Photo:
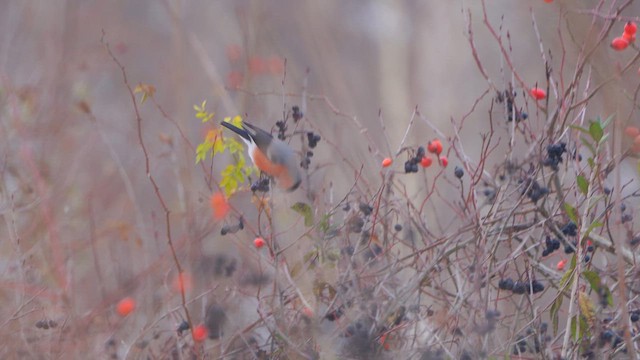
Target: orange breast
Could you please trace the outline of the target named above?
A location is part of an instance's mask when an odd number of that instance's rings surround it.
[[[264,153],[256,148],[252,158],[256,167],[265,173],[275,178],[279,185],[284,188],[288,188],[293,185],[292,180],[288,173],[287,174],[286,166],[279,164],[274,163],[268,159]]]

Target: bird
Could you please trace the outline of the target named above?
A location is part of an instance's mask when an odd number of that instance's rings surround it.
[[[270,133],[260,128],[245,121],[242,122],[243,129],[227,121],[223,121],[221,125],[238,134],[247,145],[248,149],[248,153],[254,165],[261,171],[274,178],[279,186],[287,191],[291,192],[297,189],[301,183],[302,179],[293,149],[286,143],[273,137]]]

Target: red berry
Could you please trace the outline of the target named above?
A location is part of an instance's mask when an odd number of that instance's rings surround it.
[[[625,129],[625,133],[628,137],[633,138],[638,137],[636,136],[640,135],[640,129],[637,129],[639,128],[632,126],[630,126]]]
[[[635,22],[630,21],[626,23],[624,27],[624,33],[627,34],[631,35],[635,35],[637,30],[637,26]]]
[[[567,260],[565,259],[560,260],[557,264],[557,270],[561,271],[562,270],[563,270],[567,262]]]
[[[623,37],[617,37],[612,40],[611,45],[612,48],[617,51],[621,51],[627,48],[630,42]]]
[[[432,165],[433,160],[429,157],[425,156],[423,158],[422,156],[421,163],[420,161],[422,167],[426,168]]]
[[[626,33],[623,33],[622,37],[630,43],[631,43],[635,42],[635,38],[636,38],[635,34],[631,34],[624,32]]]
[[[382,167],[387,167],[391,165],[393,161],[392,160],[391,158],[387,157],[388,158],[384,158],[382,162]]]
[[[553,0],[544,0],[544,2],[549,3],[553,2]]]
[[[439,139],[432,140],[434,141],[429,142],[427,148],[430,153],[434,153],[439,155],[442,152],[443,148],[442,144]]]
[[[208,335],[207,327],[206,329],[205,325],[202,324],[197,326],[193,329],[193,337],[195,341],[200,342],[205,341]]]
[[[259,237],[257,237],[254,241],[254,246],[259,249],[260,248],[262,248],[265,244],[265,240],[263,238]]]
[[[546,94],[545,90],[542,89],[537,87],[535,87],[530,90],[530,92],[531,96],[535,99],[537,100],[541,100],[545,98],[546,98]]]
[[[441,156],[440,158],[440,162],[443,167],[446,167],[448,164],[448,160],[446,156]]]
[[[127,297],[123,299],[117,304],[116,309],[117,313],[122,316],[126,316],[135,310],[136,304],[135,300],[133,298]]]

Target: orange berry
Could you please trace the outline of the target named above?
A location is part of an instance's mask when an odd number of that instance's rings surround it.
[[[422,156],[421,163],[420,161],[422,167],[426,168],[432,165],[432,159],[426,156],[424,156],[423,158]]]
[[[116,309],[117,313],[123,317],[128,315],[135,310],[136,304],[135,300],[133,298],[127,297],[123,299],[117,304]]]
[[[211,195],[210,204],[213,212],[213,216],[215,220],[220,220],[224,218],[228,213],[230,209],[230,206],[227,201],[223,193],[217,192]]]
[[[541,100],[546,98],[546,91],[540,88],[536,87],[535,87],[530,90],[530,92],[531,96],[535,99],[537,100]]]
[[[561,259],[557,264],[556,268],[560,271],[563,270],[568,260],[564,259]]]
[[[440,158],[440,162],[443,167],[447,167],[448,163],[448,158],[445,156],[441,156]]]
[[[639,134],[640,136],[640,129],[639,129],[636,127],[632,126],[628,126],[625,130],[625,135],[631,138],[636,138]]]
[[[393,161],[392,160],[391,158],[387,157],[388,158],[384,158],[382,162],[382,167],[387,167],[391,165]]]
[[[262,248],[265,244],[265,240],[263,238],[259,237],[257,237],[254,241],[254,246],[259,249],[260,248]]]
[[[208,335],[208,331],[204,324],[200,324],[193,329],[193,337],[195,341],[200,342],[205,341]]]
[[[434,153],[439,155],[442,152],[443,148],[442,144],[439,139],[432,140],[434,141],[429,142],[427,148],[430,153]]]
[[[612,40],[611,45],[612,48],[617,51],[621,51],[627,48],[630,42],[623,37],[617,37]]]
[[[627,34],[631,35],[635,35],[637,30],[637,24],[634,22],[630,21],[626,23],[624,27],[624,33]]]

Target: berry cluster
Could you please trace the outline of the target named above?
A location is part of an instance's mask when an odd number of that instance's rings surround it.
[[[529,199],[534,203],[546,196],[549,192],[548,188],[540,185],[536,180],[528,179],[526,186],[524,186],[522,190],[522,194],[524,195],[526,194]]]
[[[308,147],[312,149],[316,147],[318,143],[321,139],[321,136],[312,132],[307,132]],[[304,158],[301,162],[300,166],[305,169],[308,169],[311,161],[311,156],[312,158],[314,154],[313,151],[308,150]]]
[[[252,192],[268,192],[270,189],[270,179],[267,177],[263,177],[259,179],[256,182],[252,183],[250,188]]]
[[[52,320],[40,320],[36,322],[35,327],[38,328],[46,330],[55,328],[59,325],[58,324],[56,321]]]
[[[638,322],[636,321],[640,320],[640,310],[634,310],[630,312],[630,318],[631,322]]]
[[[521,354],[530,351],[536,353],[541,353],[543,345],[552,339],[550,335],[545,336],[548,326],[546,323],[541,323],[536,334],[533,328],[529,327],[526,332],[526,334],[522,334],[518,336],[514,345],[513,350],[513,355]]]
[[[616,348],[624,342],[623,338],[621,333],[617,333],[612,330],[608,329],[603,331],[600,335],[600,341],[599,343],[601,347],[605,346],[607,344],[611,344],[611,348],[614,349]]]
[[[311,149],[315,148],[320,140],[321,140],[321,136],[312,132],[308,132],[307,134],[308,144]]]
[[[418,171],[418,163],[422,163],[423,158],[425,158],[425,149],[423,146],[419,146],[417,150],[415,156],[406,161],[404,165],[405,173],[417,173]]]
[[[495,98],[495,102],[500,104],[506,102],[507,116],[507,121],[510,122],[514,120],[518,122],[522,120],[526,120],[528,118],[528,114],[520,109],[517,108],[515,104],[515,98],[518,94],[514,91],[505,90],[502,92],[498,91]]]
[[[295,122],[297,122],[303,118],[304,114],[300,109],[298,106],[293,106],[292,109],[291,115]]]
[[[536,280],[528,281],[514,280],[510,278],[506,278],[499,281],[498,287],[502,290],[506,290],[511,291],[515,294],[520,294],[531,293],[535,294],[544,291],[544,285],[540,282]]]
[[[419,146],[416,151],[414,156],[405,162],[404,167],[405,173],[418,173],[418,164],[420,164],[424,169],[432,165],[433,161],[430,157],[426,155],[425,147]],[[430,153],[434,154],[439,157],[438,159],[440,164],[444,167],[446,167],[448,163],[448,160],[446,156],[440,156],[443,150],[443,146],[440,140],[436,139],[429,142],[426,150]],[[383,162],[383,166],[391,164],[385,159]]]
[[[286,136],[285,134],[287,129],[286,121],[280,120],[281,121],[276,121],[276,126],[278,130],[277,133],[278,133],[277,138],[280,140],[285,140]]]
[[[545,248],[543,251],[542,256],[544,257],[549,255],[560,248],[560,241],[557,239],[552,239],[548,236],[546,236],[545,241]]]
[[[562,155],[567,151],[566,147],[566,143],[561,142],[556,144],[551,144],[547,146],[547,158],[543,161],[543,165],[550,167],[554,170],[558,170],[558,166],[562,161]]]
[[[635,22],[630,21],[625,24],[622,35],[613,39],[611,43],[612,48],[617,51],[621,51],[625,49],[632,43],[635,41],[637,29],[637,26]]]

